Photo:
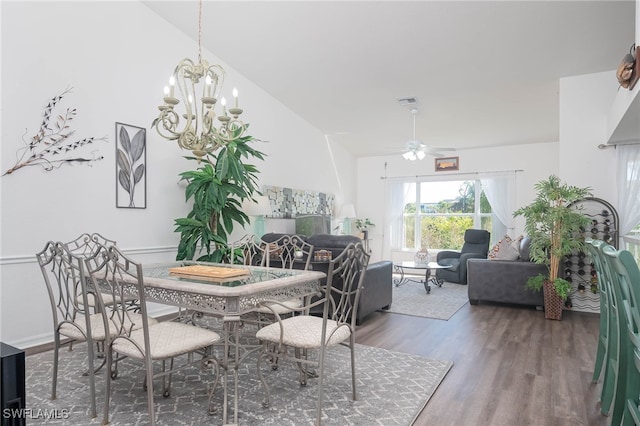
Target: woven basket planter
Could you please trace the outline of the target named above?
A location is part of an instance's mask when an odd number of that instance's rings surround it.
[[[558,320],[562,320],[563,304],[564,306],[563,299],[558,295],[552,282],[545,280],[543,285],[544,307],[545,315],[545,319]]]

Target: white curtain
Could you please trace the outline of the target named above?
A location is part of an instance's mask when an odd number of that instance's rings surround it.
[[[640,144],[635,144],[631,145],[617,145],[617,188],[619,211],[619,236],[623,236],[629,233],[640,221]]]
[[[504,175],[497,175],[481,177],[481,184],[488,201],[491,206],[493,216],[492,225],[492,241],[497,241],[502,238],[505,234],[515,238],[513,234],[514,228],[514,222],[513,213],[515,209],[515,172]]]
[[[388,179],[386,187],[386,194],[389,201],[386,206],[384,229],[387,234],[384,238],[382,250],[383,258],[387,259],[391,259],[391,250],[402,248],[403,216],[404,207],[407,193],[409,189],[410,185],[400,180],[392,180]]]

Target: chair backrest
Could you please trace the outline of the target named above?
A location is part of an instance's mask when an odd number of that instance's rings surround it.
[[[487,230],[471,229],[466,229],[464,236],[464,243],[460,253],[472,253],[484,255],[488,255],[490,240],[490,234]]]
[[[97,233],[83,233],[74,240],[64,243],[63,244],[67,250],[77,256],[84,257],[91,257],[100,245],[107,246],[112,245],[116,245],[116,241],[108,239]]]
[[[637,348],[638,352],[636,355],[640,355],[640,271],[636,262],[632,254],[626,250],[617,250],[609,245],[605,245],[602,250],[609,263],[613,277],[614,284],[619,287],[622,299],[620,304],[620,308],[626,328],[629,333],[630,342]]]
[[[54,327],[58,328],[63,323],[73,324],[79,315],[85,314],[84,306],[88,306],[85,274],[82,259],[69,252],[64,243],[49,241],[41,252],[37,253],[36,257],[44,278],[50,300],[53,315]],[[86,319],[87,340],[91,338],[91,329],[88,316],[84,315]]]
[[[266,253],[268,249],[268,244],[258,239],[253,235],[246,235],[239,240],[234,242],[229,245],[230,252],[229,257],[229,264],[238,264],[258,266],[267,266],[268,257]]]
[[[599,290],[601,306],[608,303],[611,296],[611,278],[608,264],[606,262],[601,251],[602,247],[603,241],[599,240],[585,240],[584,248],[589,255],[593,263],[596,273]]]
[[[96,293],[105,321],[111,329],[109,334],[113,339],[129,337],[134,329],[140,328],[138,322],[142,321],[142,328],[144,329],[145,353],[141,352],[144,356],[149,356],[148,320],[144,292],[142,266],[127,257],[114,245],[108,247],[100,246],[92,258],[85,259],[85,265],[88,277],[88,285]],[[135,299],[139,301],[140,315],[136,315],[132,310],[127,307],[126,300]],[[114,302],[106,313],[102,296],[108,294]]]
[[[268,255],[267,262],[267,266],[276,267],[280,267],[284,269],[299,269],[308,270],[314,246],[310,244],[302,237],[298,235],[287,235],[285,234],[273,241],[267,242]]]
[[[364,281],[365,272],[369,261],[370,256],[366,251],[362,243],[351,243],[343,250],[344,251],[330,262],[327,276],[326,293],[326,298],[329,303],[324,303],[324,316],[340,323],[347,323],[351,321],[353,327],[355,327],[358,306],[361,289]]]

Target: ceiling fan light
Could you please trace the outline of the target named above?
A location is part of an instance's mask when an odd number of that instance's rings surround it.
[[[425,157],[425,153],[422,151],[417,151],[416,154],[418,159],[421,160]]]
[[[402,155],[405,160],[412,160],[413,154],[413,152],[409,151],[402,154]]]

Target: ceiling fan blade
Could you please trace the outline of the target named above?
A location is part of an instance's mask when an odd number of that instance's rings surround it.
[[[437,156],[444,156],[443,152],[448,152],[457,151],[453,148],[437,147],[426,147],[424,150],[427,154]]]

